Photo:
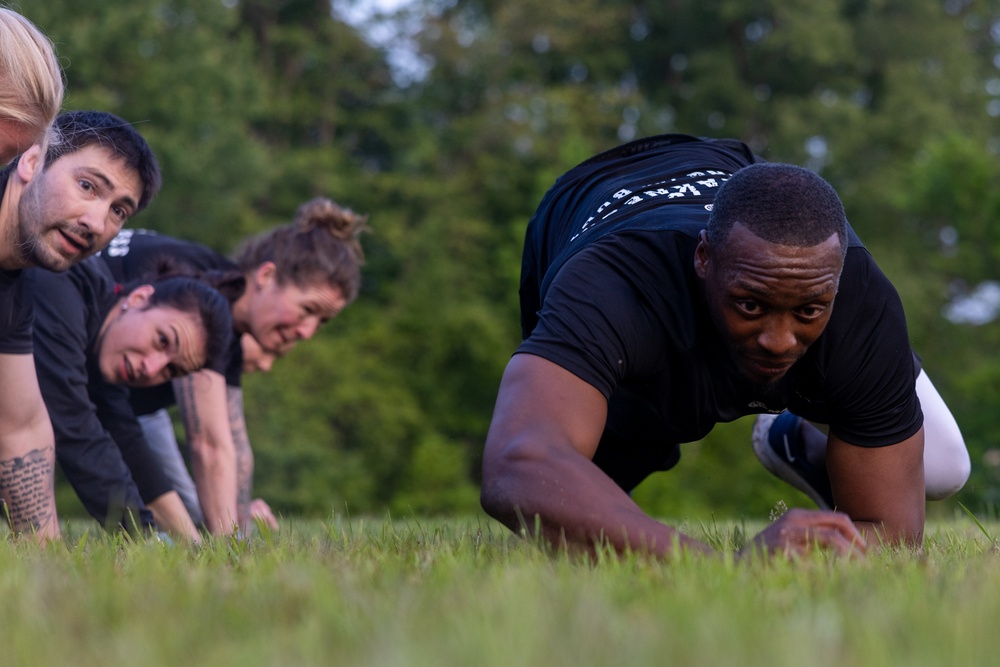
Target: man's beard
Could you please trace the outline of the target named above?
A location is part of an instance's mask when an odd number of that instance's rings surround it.
[[[45,245],[40,234],[21,234],[22,238],[17,245],[21,261],[27,266],[34,266],[57,272],[65,271],[72,265],[74,260],[61,255]]]
[[[35,266],[57,272],[65,271],[75,263],[94,254],[94,240],[91,233],[85,229],[80,229],[67,222],[58,222],[50,223],[45,221],[43,209],[36,200],[28,200],[19,207],[16,245],[21,261],[27,266]],[[72,239],[82,239],[89,244],[88,248],[68,258],[45,243],[45,236],[53,234],[61,235],[61,230],[66,230]]]

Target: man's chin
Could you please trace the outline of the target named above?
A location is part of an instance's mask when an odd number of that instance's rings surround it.
[[[29,265],[45,269],[54,272],[64,272],[90,255],[88,254],[76,254],[72,256],[68,256],[48,250],[42,251],[36,249],[28,258]]]
[[[752,385],[756,392],[762,394],[766,394],[772,391],[776,387],[781,384],[784,379],[788,377],[788,373],[791,367],[786,368],[779,372],[761,372],[758,368],[754,367],[743,366],[740,370],[742,376],[748,383]]]

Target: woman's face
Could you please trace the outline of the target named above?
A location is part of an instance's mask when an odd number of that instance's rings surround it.
[[[21,154],[35,143],[40,141],[44,133],[42,129],[31,127],[19,121],[8,118],[0,118],[0,165],[6,165],[15,157]]]
[[[310,339],[324,322],[332,319],[347,303],[340,289],[324,283],[301,287],[293,283],[281,284],[277,279],[271,263],[266,263],[256,273],[249,289],[253,290],[249,302],[249,325],[247,330],[265,350],[280,355],[285,354],[300,341]]]
[[[98,364],[102,376],[107,382],[135,387],[154,386],[193,372],[203,367],[206,361],[206,335],[199,316],[166,306],[132,306],[125,301],[126,308],[117,305],[108,316],[97,343]]]

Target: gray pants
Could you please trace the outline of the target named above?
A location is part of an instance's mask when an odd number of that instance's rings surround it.
[[[187,468],[179,447],[175,434],[172,421],[166,409],[162,409],[150,414],[139,416],[138,419],[151,450],[158,460],[164,472],[180,496],[194,523],[199,526],[204,525],[204,519],[194,482]]]

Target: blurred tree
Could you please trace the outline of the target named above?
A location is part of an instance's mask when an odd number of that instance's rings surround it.
[[[265,90],[253,67],[251,43],[239,35],[236,13],[217,2],[202,3],[196,0],[138,0],[124,4],[79,0],[47,0],[32,3],[25,13],[43,27],[56,44],[69,80],[65,108],[93,108],[113,112],[136,124],[156,152],[165,176],[163,189],[154,206],[130,224],[198,240],[226,251],[234,239],[259,228],[255,186],[268,183],[267,148],[249,132],[249,115],[263,102]]]

